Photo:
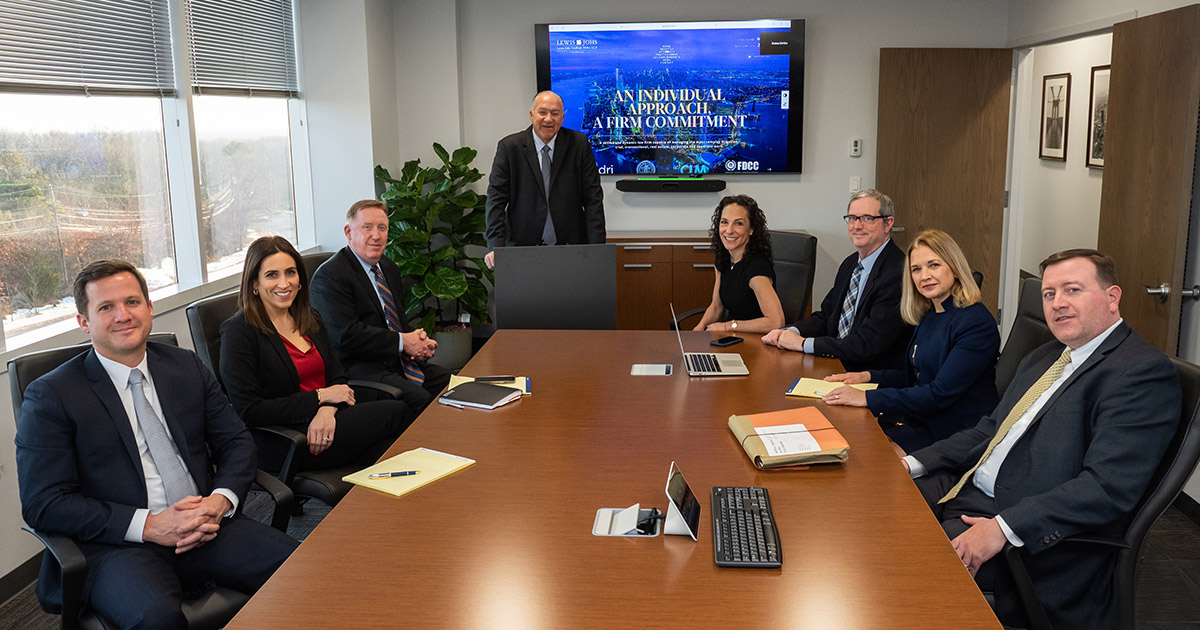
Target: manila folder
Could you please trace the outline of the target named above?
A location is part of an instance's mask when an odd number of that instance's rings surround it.
[[[729,418],[728,425],[755,466],[761,469],[810,464],[843,462],[847,460],[849,447],[845,439],[816,407],[802,407],[781,411],[741,416],[735,415]]]

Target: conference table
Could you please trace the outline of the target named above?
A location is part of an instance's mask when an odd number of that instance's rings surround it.
[[[492,411],[432,404],[396,442],[384,457],[422,446],[478,460],[472,466],[399,498],[357,486],[340,502],[230,624],[228,628],[723,628],[1001,628],[870,414],[865,409],[827,406],[818,399],[785,396],[788,386],[799,376],[819,377],[842,370],[839,361],[763,346],[758,335],[744,333],[745,342],[725,349],[710,348],[711,332],[683,332],[686,350],[738,352],[751,372],[746,377],[688,377],[673,332],[499,330],[460,372],[469,376],[508,374],[532,377],[532,395]],[[848,462],[766,472],[755,468],[727,426],[728,416],[772,411],[816,404],[850,443]],[[710,491],[713,485],[762,486],[768,490],[781,540],[783,566],[779,569],[724,568],[714,565]],[[697,542],[686,536],[600,537],[591,534],[598,508],[666,506],[665,482],[672,460],[679,466],[703,507]],[[632,364],[674,364],[671,376],[632,376]]]

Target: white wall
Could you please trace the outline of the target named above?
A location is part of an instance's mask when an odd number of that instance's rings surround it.
[[[530,101],[535,91],[533,23],[581,21],[760,18],[802,18],[807,20],[804,149],[803,175],[722,176],[728,183],[727,193],[623,193],[615,190],[616,177],[604,176],[605,208],[608,230],[655,229],[707,229],[712,209],[722,194],[745,193],[754,196],[766,210],[771,228],[804,228],[818,237],[819,247],[814,294],[818,301],[832,285],[838,262],[852,251],[841,216],[845,210],[851,176],[861,176],[863,186],[873,186],[874,178],[879,47],[1001,47],[1007,44],[1007,6],[986,0],[896,1],[877,0],[848,3],[837,0],[813,0],[800,4],[783,0],[746,1],[733,6],[722,0],[697,0],[687,3],[685,13],[636,0],[613,0],[603,3],[569,0],[552,4],[519,0],[461,0],[458,4],[463,140],[480,151],[479,167],[487,173],[498,139],[527,126]],[[860,159],[847,156],[850,137],[864,138],[864,153]],[[904,224],[904,208],[897,208],[898,224]]]
[[[1009,0],[1009,37],[1013,45],[1040,43],[1059,38],[1068,33],[1076,35],[1112,26],[1113,17],[1120,21],[1129,20],[1134,12],[1139,17],[1193,4],[1194,0],[1072,0]]]
[[[1102,177],[1103,170],[1086,168],[1086,150],[1091,67],[1109,64],[1112,35],[1108,33],[1034,48],[1032,54],[1030,89],[1017,97],[1027,99],[1028,118],[1018,121],[1017,132],[1024,135],[1013,168],[1019,175],[1013,186],[1019,195],[1020,207],[1014,202],[1014,211],[1023,212],[1019,258],[1021,269],[1036,273],[1041,260],[1051,253],[1070,248],[1095,248],[1097,244]],[[1043,76],[1070,72],[1071,80],[1067,126],[1067,162],[1041,160],[1038,154]]]

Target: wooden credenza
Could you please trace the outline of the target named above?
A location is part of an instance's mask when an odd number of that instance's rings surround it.
[[[691,309],[707,307],[711,300],[714,281],[714,260],[707,231],[621,231],[608,233],[608,242],[617,245],[617,328],[624,330],[665,330],[670,320],[669,304],[673,303],[678,314]]]

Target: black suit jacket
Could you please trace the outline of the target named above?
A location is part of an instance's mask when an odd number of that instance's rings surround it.
[[[93,349],[31,383],[26,390],[15,443],[23,518],[34,528],[65,534],[78,542],[86,555],[101,545],[121,545],[136,508],[147,508],[148,499],[145,478],[130,419],[109,376],[97,358]],[[255,475],[256,451],[252,438],[228,402],[214,375],[192,351],[150,342],[147,348],[148,363],[166,423],[201,495],[207,495],[217,488],[227,488],[241,498],[245,495]],[[57,572],[49,568],[46,560],[43,565],[38,589],[41,600],[57,604],[62,599]]]
[[[220,373],[227,392],[235,409],[249,426],[264,426],[276,424],[307,424],[316,414],[320,405],[315,391],[301,391],[298,372],[284,343],[278,334],[265,334],[248,323],[242,310],[221,324]],[[324,361],[326,385],[345,384],[348,379],[322,325],[309,337]]]
[[[490,175],[487,196],[487,238],[489,250],[499,246],[519,246],[538,245],[541,241],[548,207],[552,216],[558,244],[588,244],[605,243],[606,237],[602,188],[591,148],[586,136],[580,132],[563,128],[557,133],[551,168],[551,185],[548,206],[541,174],[540,158],[535,148],[532,126],[525,130],[505,137],[498,144]]]
[[[379,380],[379,374],[386,372],[401,372],[400,353],[400,334],[389,329],[373,281],[363,269],[357,257],[348,247],[344,247],[317,269],[312,278],[310,295],[313,306],[321,316],[330,339],[346,373],[352,377]],[[406,333],[414,330],[403,312],[403,286],[401,271],[389,258],[383,257],[378,264],[389,287],[396,299],[402,331]]]
[[[854,253],[843,261],[836,276],[835,283],[822,302],[820,310],[792,325],[805,337],[813,337],[815,354],[839,358],[847,371],[859,371],[872,369],[905,369],[904,353],[913,328],[902,320],[899,311],[905,262],[904,252],[890,239],[883,248],[862,288],[862,296],[854,316],[850,332],[845,338],[837,338],[838,323],[842,310],[842,303],[848,290],[853,271],[858,261],[858,254]]]
[[[1167,358],[1122,322],[1051,396],[1007,455],[997,474],[994,497],[999,514],[1032,553],[1030,570],[1038,596],[1057,627],[1107,628],[1115,609],[1111,593],[1113,557],[1089,545],[1057,545],[1063,538],[1083,532],[1120,537],[1176,430],[1181,408],[1181,391],[1177,373]],[[978,425],[911,454],[931,472],[948,471],[960,476],[979,459],[1000,424],[1023,395],[1060,355],[1064,345],[1053,341],[1031,352],[1019,365],[1016,377],[992,415],[983,417]],[[1016,598],[997,591],[998,604],[1008,607],[1008,618],[1018,618],[1010,603]]]

